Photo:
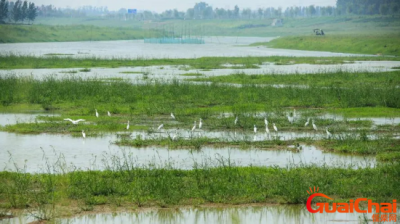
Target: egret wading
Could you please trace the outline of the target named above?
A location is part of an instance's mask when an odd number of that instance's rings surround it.
[[[314,120],[312,120],[312,125],[314,130],[317,131],[318,131],[318,129],[314,122]]]
[[[196,128],[196,121],[194,121],[194,125],[191,130],[193,132]]]
[[[160,126],[156,129],[158,130],[161,130],[163,128],[163,124],[159,125]]]
[[[278,132],[277,125],[276,127],[275,123],[273,123],[273,129],[277,132]]]
[[[203,125],[202,120],[200,117],[198,128],[199,127],[200,130],[202,127],[202,123]]]
[[[238,117],[236,117],[234,123],[236,125],[237,125],[238,119]]]
[[[332,136],[333,135],[329,132],[327,126],[326,129],[326,133],[328,138]]]
[[[265,125],[268,126],[268,121],[266,117],[264,120]]]
[[[128,120],[126,129],[129,130],[130,126],[130,121]]]
[[[95,114],[98,119],[99,115],[97,109],[95,109]]]
[[[173,113],[170,114],[172,115],[170,115],[172,119],[175,119],[175,117]]]
[[[254,127],[254,133],[257,133],[257,128],[255,124]]]
[[[268,127],[267,125],[266,128],[266,133],[269,134],[270,132],[269,128]]]
[[[107,114],[110,118],[111,117],[111,113],[108,111],[107,110]]]
[[[82,137],[85,138],[86,138],[86,135],[83,129],[82,132]]]
[[[72,122],[72,124],[77,124],[82,121],[86,121],[83,119],[73,120],[69,118],[67,118],[63,120]]]
[[[304,126],[306,126],[304,127],[308,126],[310,119],[311,118],[308,118]]]

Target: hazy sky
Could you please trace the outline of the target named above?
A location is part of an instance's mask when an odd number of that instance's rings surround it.
[[[250,8],[254,9],[257,8],[274,7],[301,6],[315,5],[326,6],[330,5],[332,6],[336,4],[336,0],[111,0],[113,1],[107,0],[32,0],[36,5],[40,5],[44,4],[47,5],[51,4],[57,7],[69,7],[74,8],[85,5],[100,6],[106,6],[111,10],[117,10],[121,8],[135,8],[139,10],[149,10],[159,12],[161,12],[167,9],[172,9],[185,10],[188,8],[193,7],[195,3],[203,1],[214,7],[224,8],[228,8],[232,9],[236,4],[241,8]]]

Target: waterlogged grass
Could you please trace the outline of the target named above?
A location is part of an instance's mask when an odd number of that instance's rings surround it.
[[[61,207],[69,207],[69,215],[89,210],[99,205],[122,207],[167,207],[179,205],[197,205],[213,203],[234,204],[263,203],[298,204],[305,204],[308,197],[306,190],[313,186],[317,186],[323,193],[332,197],[337,202],[363,197],[369,198],[376,202],[389,202],[400,197],[399,185],[400,181],[398,177],[400,168],[398,163],[372,168],[359,169],[318,167],[313,165],[283,168],[269,167],[237,167],[228,160],[221,159],[218,163],[219,167],[213,168],[208,164],[199,164],[191,170],[178,170],[167,168],[156,168],[151,164],[144,167],[136,167],[127,155],[125,159],[113,161],[106,171],[73,171],[68,173],[52,174],[29,174],[22,172],[0,172],[0,206],[4,208],[21,209],[28,207],[32,209],[42,209],[43,213],[39,213],[39,219],[46,214],[54,214],[47,219],[53,219],[60,215]]]
[[[205,76],[203,74],[199,73],[184,73],[186,74],[181,74],[181,76],[192,77]]]
[[[381,137],[377,139],[369,139],[366,132],[360,132],[362,133],[338,134],[330,139],[321,141],[316,144],[318,144],[328,151],[338,152],[345,153],[367,155],[377,155],[377,159],[381,161],[399,161],[400,145],[400,140],[387,137]]]
[[[258,87],[249,85],[238,88],[230,86],[214,84],[194,85],[177,81],[171,83],[149,82],[142,85],[132,85],[127,81],[116,81],[107,83],[95,79],[87,80],[77,77],[71,77],[60,79],[50,76],[40,80],[36,80],[29,78],[19,78],[15,76],[2,76],[0,80],[0,86],[3,92],[0,97],[0,101],[3,106],[22,103],[41,104],[43,108],[58,109],[52,105],[68,103],[75,107],[82,107],[93,110],[100,105],[110,105],[108,109],[122,105],[128,105],[131,111],[141,114],[167,114],[174,112],[184,111],[188,108],[207,108],[217,106],[226,106],[234,112],[256,111],[257,105],[262,103],[266,109],[286,107],[337,107],[341,108],[360,107],[381,107],[400,108],[400,89],[393,85],[386,85],[381,88],[374,88],[375,85],[362,83],[353,85],[351,89],[332,86],[325,88],[309,88],[303,89],[287,87],[288,88]]]
[[[323,51],[364,54],[385,55],[400,55],[400,35],[397,33],[390,34],[370,34],[369,35],[363,34],[334,35],[328,34],[324,36],[318,36],[314,35],[306,36],[286,37],[278,38],[266,43],[257,43],[251,45],[253,46],[266,46],[276,48],[293,49],[304,50]]]
[[[210,146],[215,148],[231,146],[234,147],[238,147],[242,149],[248,149],[254,147],[261,149],[266,149],[281,150],[288,149],[287,146],[300,143],[296,140],[290,141],[283,141],[278,138],[271,138],[271,141],[258,141],[256,142],[252,141],[252,136],[249,135],[247,140],[242,139],[240,140],[234,140],[233,136],[231,141],[224,141],[220,139],[216,138],[210,138],[206,137],[198,136],[199,132],[193,132],[190,138],[182,138],[177,136],[173,133],[169,133],[167,138],[160,138],[144,139],[139,135],[133,138],[128,138],[127,136],[123,136],[118,140],[114,144],[125,146],[139,147],[158,146],[162,146],[167,147],[170,149],[190,149],[199,150],[203,147]]]
[[[237,65],[245,65],[240,69],[247,68],[254,68],[254,66],[264,64],[262,63],[292,64],[298,64],[302,63],[313,64],[336,64],[347,63],[353,61],[369,61],[373,60],[398,61],[400,58],[396,57],[325,57],[322,61],[320,57],[285,57],[281,56],[259,57],[205,57],[193,59],[144,59],[140,58],[132,59],[120,58],[116,57],[108,59],[92,57],[84,58],[63,57],[53,56],[40,57],[9,54],[10,55],[0,55],[0,69],[39,68],[77,68],[108,67],[124,67],[147,66],[151,66],[174,65],[178,66],[182,65],[186,65],[185,70],[190,68],[203,70],[214,69],[224,69],[226,64]]]
[[[316,74],[304,74],[282,75],[246,75],[245,73],[241,73],[224,76],[216,76],[204,78],[189,79],[192,81],[199,81],[216,82],[227,83],[250,84],[267,84],[271,85],[273,84],[296,85],[323,86],[334,86],[353,87],[354,85],[367,84],[372,84],[376,86],[391,84],[400,85],[400,71],[380,73],[362,72],[355,72],[340,71],[336,72],[327,72]]]
[[[351,107],[349,108],[331,108],[326,110],[330,113],[338,114],[349,118],[372,117],[398,117],[400,116],[400,112],[399,108],[379,107],[359,107],[355,108]]]

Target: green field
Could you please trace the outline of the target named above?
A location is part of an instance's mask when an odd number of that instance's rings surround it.
[[[338,35],[314,36],[299,36],[278,38],[266,43],[255,43],[251,46],[265,46],[275,48],[320,51],[338,52],[349,53],[381,55],[391,55],[400,56],[400,33],[392,34],[381,34],[373,32],[375,33],[361,35],[357,34]]]

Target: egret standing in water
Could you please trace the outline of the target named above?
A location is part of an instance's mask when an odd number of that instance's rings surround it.
[[[111,113],[108,111],[107,110],[107,114],[110,118],[111,117]]]
[[[294,118],[294,117],[289,116],[291,115],[287,115],[288,121],[292,124],[293,124]]]
[[[82,134],[83,138],[86,138],[86,134],[85,134],[84,130],[82,130]]]
[[[235,125],[237,125],[238,119],[237,115],[234,122]]]
[[[97,111],[97,109],[95,109],[95,114],[98,119],[99,115]]]
[[[198,127],[199,125],[199,129],[203,128],[202,127],[202,119],[200,117],[199,123]]]
[[[270,132],[269,128],[268,127],[267,125],[266,128],[266,133],[269,134]]]
[[[129,130],[130,125],[130,121],[128,120],[126,129]]]
[[[267,127],[268,125],[268,121],[266,117],[265,116],[264,122]]]
[[[308,126],[310,119],[311,118],[308,118],[304,126],[306,126],[304,127]]]
[[[327,138],[329,138],[333,135],[328,131],[328,127],[326,127],[326,130]]]
[[[276,127],[275,123],[273,123],[273,129],[277,132],[278,132],[277,125]]]
[[[163,128],[163,124],[161,124],[157,129],[157,130],[161,130]]]
[[[83,119],[73,120],[69,118],[67,118],[63,120],[72,122],[72,124],[77,124],[81,121],[86,121]]]
[[[255,124],[254,127],[254,133],[257,133],[257,128]]]
[[[314,130],[317,131],[318,131],[317,127],[314,122],[314,120],[312,120],[312,125]]]
[[[194,121],[194,125],[191,130],[193,132],[196,128],[196,121]]]
[[[171,113],[171,118],[174,119],[175,119],[175,117],[173,113]]]

